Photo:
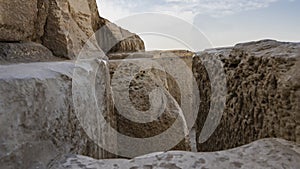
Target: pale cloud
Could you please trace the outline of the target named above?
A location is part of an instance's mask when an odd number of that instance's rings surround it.
[[[99,12],[101,16],[110,20],[113,21],[120,19],[127,16],[131,15],[133,12],[128,9],[129,8],[124,5],[119,5],[117,4],[117,0],[97,0],[97,4],[99,9]]]
[[[112,20],[116,20],[129,15],[137,13],[146,12],[160,12],[177,16],[187,20],[192,21],[194,17],[198,14],[206,14],[215,17],[220,17],[239,12],[249,10],[264,8],[268,7],[272,3],[273,3],[279,0],[97,0],[100,8],[100,12],[103,16],[108,18]]]
[[[173,28],[178,28],[180,24],[169,22],[161,21],[161,18],[157,19],[158,24],[148,24],[147,19],[141,20],[126,20],[126,17],[136,14],[151,12],[155,12],[167,14],[182,18],[201,30],[214,46],[231,46],[237,43],[262,39],[275,39],[285,41],[294,41],[299,42],[299,37],[297,33],[299,26],[298,22],[296,22],[299,10],[296,7],[299,3],[294,0],[97,0],[99,9],[101,16],[113,21],[120,26],[133,32],[137,33],[146,32],[134,23],[145,23],[144,27],[162,27],[159,29],[154,29],[153,32],[161,32],[168,31],[167,33],[172,32]],[[145,42],[147,49],[184,49],[185,46],[170,39],[154,36],[139,34]],[[186,31],[182,32],[188,39],[191,31],[185,28]],[[268,8],[269,6],[270,10],[261,10],[256,15],[254,10]],[[244,10],[249,12],[242,13]],[[294,6],[296,8],[289,9]]]

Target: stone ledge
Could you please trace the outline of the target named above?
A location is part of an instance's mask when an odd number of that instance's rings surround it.
[[[90,139],[82,127],[76,115],[73,100],[72,89],[73,71],[75,66],[73,62],[43,62],[39,63],[22,64],[8,65],[0,65],[0,161],[0,168],[6,169],[15,168],[30,168],[35,167],[44,168],[60,154],[73,153],[85,155],[97,158],[109,158],[115,156],[102,149]],[[111,100],[104,100],[110,98],[103,95],[101,98],[104,99],[103,106],[104,111],[110,104]],[[105,136],[104,140],[108,140],[112,143],[117,142],[113,136]],[[98,70],[99,76],[105,78],[104,72]],[[98,90],[106,90],[104,86],[99,85]],[[113,118],[111,113],[106,115]],[[83,66],[82,70],[88,71]],[[100,132],[97,137],[102,137]]]
[[[227,86],[226,106],[220,124],[209,140],[202,144],[198,144],[198,151],[217,151],[232,148],[243,145],[262,138],[267,138],[271,137],[282,138],[300,143],[300,118],[299,113],[300,87],[299,89],[300,77],[299,69],[300,61],[300,43],[288,43],[269,40],[239,44],[231,48],[223,48],[206,50],[196,55],[193,62],[193,71],[198,83],[200,94],[202,101],[200,107],[197,125],[197,138],[198,138],[208,114],[212,100],[218,100],[221,98],[212,98],[211,92],[211,82],[203,60],[210,61],[214,58],[220,60],[223,65],[226,76]],[[218,75],[218,70],[209,72],[216,76],[215,85],[219,85],[218,81],[222,77]]]
[[[300,167],[299,161],[300,159],[300,149],[299,145],[280,139],[263,139],[244,146],[229,150],[209,153],[197,153],[177,151],[163,152],[146,155],[129,160],[122,159],[108,160],[97,160],[87,157],[76,155],[68,155],[64,157],[51,168],[54,169],[62,169],[93,168],[99,168],[112,169],[116,168],[133,169],[158,168],[171,169],[196,169],[200,168],[215,169],[237,169],[241,168],[246,169],[250,169],[254,168],[258,169],[273,168],[271,169],[291,168],[295,169]]]

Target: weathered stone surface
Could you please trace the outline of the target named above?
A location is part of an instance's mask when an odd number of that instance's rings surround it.
[[[143,169],[147,168],[160,169],[196,169],[200,168],[215,169],[237,169],[241,168],[246,169],[253,169],[251,168],[260,169],[277,169],[288,168],[295,169],[300,167],[299,161],[300,159],[300,149],[299,145],[280,139],[263,139],[244,146],[230,150],[217,152],[205,153],[182,152],[180,151],[155,153],[135,158],[131,160],[120,159],[108,160],[97,160],[87,157],[76,155],[67,155],[59,162],[55,164],[52,168],[62,169],[95,168],[99,168],[112,169],[116,168],[133,169]]]
[[[32,41],[41,43],[52,51],[54,55],[65,58],[72,59],[76,58],[86,42],[92,37],[96,31],[100,29],[99,33],[97,35],[97,39],[100,46],[105,52],[125,52],[140,51],[145,49],[143,41],[135,34],[121,28],[105,19],[100,17],[98,13],[97,5],[95,0],[85,0],[81,1],[67,0],[30,0],[26,1],[22,0],[2,0],[0,8],[0,41]],[[92,43],[96,44],[96,36],[94,36],[91,41]],[[108,46],[109,50],[105,51]]]
[[[37,43],[32,42],[16,43],[6,43],[0,42],[0,64],[5,64],[22,63],[37,62],[54,61],[58,61],[63,59],[56,57],[54,57],[51,51],[42,45]]]
[[[88,41],[89,37],[93,35],[94,31],[92,27],[92,14],[87,0],[82,1],[66,0],[49,0],[49,11],[45,28],[45,33],[43,37],[43,44],[51,50],[56,56],[65,57],[70,59],[74,59],[78,55],[84,44]]]
[[[108,158],[113,156],[99,147],[93,140],[97,138],[112,144],[116,143],[115,137],[106,135],[104,137],[101,132],[95,133],[92,141],[84,130],[87,126],[82,126],[82,121],[79,122],[78,117],[75,112],[80,105],[75,105],[74,99],[79,99],[85,95],[75,91],[76,97],[74,95],[72,88],[73,73],[75,66],[73,62],[46,62],[42,63],[19,64],[13,65],[0,65],[0,169],[7,169],[30,168],[47,168],[54,159],[59,155],[67,153],[73,153],[85,155],[97,158]],[[108,72],[105,72],[105,64],[99,64],[100,68],[98,71],[99,77],[95,84],[97,89],[98,97],[103,102],[98,102],[99,108],[103,109],[108,120],[112,120],[113,116],[109,110],[112,105],[107,93],[108,87],[105,85],[108,77]],[[81,99],[83,105],[87,105],[85,110],[91,110],[95,106],[90,103],[86,103]],[[80,67],[75,67],[80,69],[82,73],[90,71],[89,67]],[[91,126],[98,126],[93,121],[89,121]],[[89,117],[97,120],[97,117]]]
[[[187,65],[191,68],[192,66],[192,62],[193,62],[192,58],[195,53],[187,50],[162,50],[164,51],[156,50],[158,51],[134,52],[124,52],[112,53],[108,54],[108,58],[111,60],[130,59],[149,58],[165,58],[176,57],[180,58],[184,61],[185,61]]]
[[[91,42],[95,43],[96,38],[101,49],[107,52],[105,47],[110,47],[109,51],[113,52],[134,51],[144,50],[144,43],[138,36],[123,29],[103,18],[100,18],[98,12],[95,0],[76,1],[70,0],[66,1],[62,0],[50,0],[49,15],[48,13],[47,23],[45,27],[45,34],[43,37],[43,44],[50,49],[57,56],[65,57],[73,60],[77,56],[84,45],[98,29],[97,35],[92,38]]]
[[[161,59],[168,60],[170,60],[169,64],[170,63],[172,63],[172,58],[178,58],[182,60],[186,65],[186,66],[192,70],[192,67],[193,57],[195,53],[190,51],[182,50],[168,50],[166,51],[148,51],[144,52],[124,53],[112,53],[108,55],[109,60],[121,60],[119,61],[109,61],[112,63],[117,62],[121,63],[123,58],[124,59],[153,59],[152,61],[159,63],[161,62]],[[181,102],[181,93],[177,83],[174,78],[173,78],[169,75],[165,73],[164,75],[166,79],[165,86],[166,88],[175,99],[178,103],[180,106]],[[191,87],[191,84],[186,84],[187,86],[190,85]],[[168,63],[168,61],[164,62]]]
[[[18,41],[30,39],[35,31],[35,23],[37,15],[38,10],[37,7],[37,0],[1,0],[0,13],[0,41]]]
[[[172,137],[180,138],[184,139],[173,149],[184,150],[190,150],[187,125],[181,109],[177,102],[169,93],[158,89],[163,88],[167,85],[167,80],[166,73],[161,71],[152,69],[146,70],[142,70],[139,65],[139,61],[135,62],[127,61],[110,61],[110,66],[112,78],[112,86],[114,94],[118,99],[114,98],[115,104],[120,105],[115,108],[117,115],[117,121],[118,131],[123,134],[135,138],[144,138],[153,137],[164,132],[171,127],[177,118],[180,120],[176,127],[178,131],[164,140],[172,139]],[[136,122],[140,120],[133,121],[123,116],[125,114],[131,114],[131,117],[141,117],[146,114],[149,119],[145,122]],[[163,93],[168,96],[164,100],[160,94],[156,93],[151,95],[150,93],[157,89],[159,93]],[[129,99],[125,99],[126,95],[123,91],[129,92]],[[139,145],[141,150],[142,149],[148,150],[144,145]],[[158,106],[151,110],[151,104],[154,104]],[[149,149],[149,150],[142,153],[148,153],[154,150]],[[132,112],[131,106],[137,110]],[[162,99],[161,104],[156,101]],[[121,92],[121,93],[116,96],[116,92]],[[121,63],[123,67],[118,67]],[[164,103],[167,107],[162,107]],[[156,147],[160,143],[155,143]],[[119,73],[115,73],[116,69]],[[129,86],[125,85],[129,82]],[[161,146],[162,150],[165,146]],[[137,74],[134,74],[135,70]],[[144,121],[146,118],[143,118]]]
[[[204,144],[198,144],[198,151],[213,151],[222,150],[235,147],[246,144],[261,138],[271,137],[282,138],[300,143],[300,108],[300,87],[299,89],[300,77],[299,69],[300,61],[300,43],[285,43],[268,40],[263,41],[239,44],[232,48],[215,49],[207,50],[197,55],[194,59],[193,70],[198,82],[198,86],[200,91],[201,101],[198,120],[197,137],[198,138],[208,114],[211,102],[221,98],[212,98],[211,83],[203,61],[218,57],[224,66],[227,82],[227,96],[226,106],[220,123],[213,135]],[[217,75],[216,81],[218,81],[218,69],[210,73]],[[221,111],[215,113],[223,113]]]
[[[118,131],[121,133],[134,138],[144,138],[153,137],[162,133],[163,133],[172,126],[177,118],[180,118],[180,123],[177,127],[177,134],[175,133],[169,138],[164,138],[164,142],[166,142],[173,137],[184,138],[177,146],[173,147],[173,150],[190,150],[191,147],[188,135],[188,127],[185,120],[185,113],[189,114],[191,112],[185,112],[183,115],[183,111],[192,111],[188,109],[181,109],[181,99],[193,99],[190,97],[185,97],[181,96],[181,93],[175,77],[169,74],[168,69],[170,72],[170,65],[177,67],[176,65],[173,60],[179,59],[181,62],[178,64],[187,64],[185,68],[191,71],[192,59],[192,55],[187,55],[188,51],[182,52],[182,55],[173,55],[181,52],[154,51],[153,52],[123,53],[113,54],[109,55],[110,61],[109,60],[113,92],[118,94],[114,100],[116,105],[117,119]],[[151,104],[158,104],[157,106],[163,109],[163,112],[159,113],[160,110],[152,109]],[[147,122],[137,120],[139,119],[132,120],[133,117],[139,117],[143,120],[146,120],[145,113],[149,116]],[[185,71],[180,70],[180,67],[178,67],[177,75],[180,76],[180,73],[185,73]],[[191,88],[192,84],[188,84],[188,80],[183,86]],[[165,150],[165,146],[161,146],[157,151]],[[164,94],[168,97],[164,100],[160,94]],[[186,77],[189,75],[187,74],[182,75]],[[153,92],[159,89],[158,93]],[[167,107],[162,107],[164,103]],[[131,115],[128,120],[127,115]],[[177,80],[183,80],[177,77]],[[136,111],[131,108],[132,105]],[[157,69],[162,67],[162,70]],[[159,144],[155,142],[156,146]]]
[[[145,49],[144,43],[142,39],[137,35],[128,31],[128,30],[123,29],[115,24],[110,22],[107,20],[103,18],[102,17],[99,21],[96,36],[100,47],[105,53],[122,52],[131,52],[144,51]]]
[[[40,38],[44,33],[44,27],[48,13],[49,4],[48,0],[1,0],[0,13],[0,41],[7,41],[35,41],[40,42]]]
[[[35,30],[32,38],[30,39],[33,41],[40,43],[42,43],[42,36],[44,35],[45,31],[45,27],[47,20],[47,19],[49,12],[49,4],[50,6],[49,0],[37,0],[37,7],[38,11],[37,13],[37,17],[35,21]]]

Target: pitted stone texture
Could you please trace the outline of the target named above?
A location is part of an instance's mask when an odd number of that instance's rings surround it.
[[[63,59],[56,57],[54,57],[51,51],[42,45],[37,43],[32,42],[16,43],[6,43],[0,42],[0,64],[7,64],[22,63],[37,62],[54,61],[58,61]]]
[[[44,32],[44,27],[48,13],[49,4],[48,0],[1,0],[0,13],[0,41],[12,42],[19,41],[29,41],[27,40],[41,42],[40,39]]]
[[[78,120],[74,111],[72,92],[72,76],[74,68],[74,63],[70,62],[50,62],[46,63],[37,63],[10,65],[0,65],[0,148],[0,169],[7,169],[30,168],[46,168],[58,155],[68,153],[73,153],[90,156],[96,158],[110,158],[111,154],[103,150],[92,141],[86,134]],[[103,105],[100,105],[105,111],[110,105],[111,100],[104,100],[109,97],[102,96]],[[115,142],[113,138],[105,136],[104,140],[110,139],[110,142]],[[99,90],[107,90],[106,86],[98,86]],[[106,77],[103,72],[99,71],[100,77]],[[82,70],[87,70],[82,66]],[[102,137],[100,132],[98,137]],[[110,114],[106,115],[112,118]]]
[[[299,145],[279,139],[263,139],[244,146],[229,150],[216,152],[204,153],[197,153],[176,151],[156,153],[146,155],[129,160],[122,159],[108,160],[95,160],[91,158],[77,155],[72,155],[66,156],[59,162],[52,166],[53,169],[78,169],[82,168],[113,169],[117,168],[128,169],[187,169],[254,169],[277,169],[288,168],[295,169],[300,167],[299,161],[300,157],[299,153],[300,149]]]
[[[0,13],[0,41],[18,41],[30,39],[35,31],[35,27],[34,27],[37,16],[38,9],[37,8],[37,0],[1,0]]]
[[[218,127],[209,140],[202,144],[198,144],[198,151],[214,151],[232,148],[249,143],[262,138],[271,137],[275,137],[282,138],[300,143],[300,113],[299,115],[300,91],[299,85],[300,81],[300,74],[298,70],[300,63],[300,43],[285,43],[269,40],[240,44],[232,48],[214,49],[207,50],[197,55],[194,59],[193,68],[194,74],[197,79],[201,98],[201,102],[198,119],[197,139],[199,136],[210,107],[211,101],[220,98],[211,98],[211,89],[209,77],[202,60],[208,60],[219,57],[224,66],[227,82],[227,98],[225,110],[221,121]]]
[[[49,11],[45,28],[45,33],[43,37],[43,44],[47,47],[52,51],[54,55],[70,59],[74,59],[78,55],[80,51],[88,40],[94,33],[92,26],[92,12],[90,8],[89,4],[87,0],[80,1],[68,0],[49,0]]]
[[[117,63],[121,63],[123,59],[150,59],[154,59],[153,61],[157,62],[161,62],[160,59],[164,59],[166,60],[174,58],[174,57],[179,58],[186,64],[186,66],[192,70],[192,68],[194,52],[183,50],[170,50],[168,51],[148,51],[144,52],[124,53],[112,53],[108,55],[109,60],[121,60],[119,61],[111,61],[111,63]],[[164,78],[166,78],[165,85],[164,85],[168,90],[173,97],[174,97],[180,106],[181,103],[181,93],[177,83],[176,82],[171,76],[165,73],[163,74]],[[116,68],[116,64],[114,64]],[[185,85],[189,85],[191,84],[187,84]]]
[[[178,103],[171,94],[167,91],[168,87],[168,75],[163,71],[152,68],[145,70],[142,69],[141,63],[146,64],[155,61],[151,59],[141,59],[137,60],[131,59],[126,60],[112,60],[109,62],[112,81],[112,88],[121,91],[129,92],[130,103],[125,104],[122,104],[121,113],[116,106],[115,110],[117,112],[117,121],[118,131],[123,134],[135,138],[146,138],[155,136],[164,132],[171,127],[177,118],[179,119],[181,125],[177,126],[177,132],[165,139],[165,140],[172,139],[172,137],[182,137],[182,141],[173,147],[174,150],[190,150],[187,124],[181,109]],[[146,123],[138,123],[126,118],[121,114],[130,112],[126,112],[131,103],[137,111],[145,112],[149,110],[151,106],[151,97],[150,93],[157,88],[162,88],[162,92],[166,95],[166,100],[159,104],[167,104],[161,115],[156,112],[151,112],[151,120]],[[156,99],[158,99],[159,95],[151,95]],[[128,82],[130,86],[122,85]],[[141,116],[139,113],[132,116]],[[142,150],[143,149],[145,145],[140,145]],[[155,62],[159,62],[158,58]],[[132,73],[136,71],[136,74]],[[114,99],[115,103],[116,99]],[[150,151],[154,151],[150,149]]]
[[[127,76],[127,80],[131,80],[129,91],[130,101],[134,104],[135,108],[141,111],[147,111],[150,107],[149,93],[157,86],[164,87],[167,91],[167,95],[175,99],[174,103],[169,103],[170,106],[175,103],[182,107],[182,94],[179,85],[176,81],[181,79],[177,77],[173,77],[168,73],[161,70],[151,69],[147,69],[136,74],[132,80]],[[191,70],[193,58],[194,53],[189,51],[173,51],[153,51],[129,53],[113,53],[108,55],[110,61],[111,77],[115,79],[115,71],[119,69],[119,66],[124,64],[128,66],[122,73],[123,76],[130,74],[129,72],[139,68],[140,64],[149,65],[153,62],[159,64],[163,70],[167,68],[165,64],[172,65],[175,59],[180,59],[182,64],[186,64],[184,68]],[[118,128],[120,132],[133,137],[143,138],[157,135],[165,131],[172,125],[180,110],[173,109],[174,113],[166,111],[159,120],[152,123],[141,124],[133,122],[121,116],[118,116]],[[172,149],[174,150],[190,150],[192,146],[190,142],[194,142],[189,135],[182,141]],[[181,71],[178,66],[177,69],[177,76],[189,76]],[[192,83],[186,81],[184,86],[192,90]],[[187,106],[189,110],[185,109],[186,113],[192,112],[192,106]],[[119,84],[123,83],[124,78],[118,77],[120,80]],[[188,100],[192,101],[192,97],[184,97],[184,99]],[[182,126],[177,129],[183,131],[184,126]],[[175,118],[173,117],[175,112]],[[156,79],[156,82],[153,80]]]
[[[187,50],[166,50],[162,51],[158,50],[156,51],[137,52],[126,52],[112,53],[108,54],[108,58],[111,60],[129,59],[148,58],[156,58],[173,57],[178,57],[185,61],[188,66],[191,67],[192,67],[192,58],[195,53]],[[165,55],[168,54],[169,52],[169,55]]]

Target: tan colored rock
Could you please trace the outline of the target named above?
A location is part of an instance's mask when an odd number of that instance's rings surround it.
[[[47,19],[47,23],[45,27],[45,34],[43,37],[43,44],[50,49],[56,56],[65,57],[71,59],[76,58],[84,45],[92,36],[97,30],[98,34],[94,37],[94,35],[91,42],[96,43],[97,40],[101,49],[105,52],[111,51],[112,52],[135,51],[144,50],[144,43],[138,36],[123,29],[103,18],[100,18],[98,12],[95,0],[90,0],[78,1],[70,0],[66,1],[62,0],[50,0],[49,14]],[[106,46],[112,48],[112,50],[106,50]]]
[[[44,35],[45,31],[45,27],[47,19],[49,12],[49,8],[50,4],[49,1],[51,0],[37,0],[37,10],[38,8],[37,17],[35,23],[35,30],[32,38],[30,39],[35,42],[42,43],[42,36]]]
[[[44,33],[44,28],[48,14],[49,2],[48,0],[1,0],[0,13],[0,41],[12,42],[19,41],[30,41],[41,42],[41,38]]]
[[[145,49],[144,43],[142,39],[137,35],[128,31],[128,30],[123,29],[115,24],[110,22],[107,20],[103,18],[101,18],[99,23],[98,24],[98,30],[96,34],[97,39],[99,43],[100,48],[106,53],[123,52],[131,52],[144,51]]]
[[[144,51],[138,52],[124,52],[112,53],[108,54],[108,58],[111,60],[130,59],[149,58],[162,58],[173,57],[177,57],[181,58],[185,63],[186,61],[187,66],[192,67],[192,58],[195,53],[187,50],[166,50],[160,51],[162,50],[159,50],[155,51],[150,51],[142,52]]]
[[[96,45],[97,44],[96,39],[97,39],[100,47],[98,50],[103,50],[106,52],[124,52],[141,51],[145,49],[143,41],[138,36],[123,29],[103,18],[99,16],[97,5],[95,0],[85,0],[81,1],[69,0],[30,0],[26,1],[22,0],[1,0],[0,13],[0,41],[32,41],[41,43],[52,51],[55,56],[71,59],[75,59],[79,54],[84,45],[92,36],[96,31],[100,29],[99,33],[90,41]],[[106,50],[107,46],[111,49]]]
[[[37,6],[37,0],[1,0],[0,3],[0,37],[0,41],[21,41],[31,39],[35,31],[35,24],[37,16],[38,11]]]
[[[241,169],[239,168],[248,169],[264,169],[268,168],[277,169],[288,168],[295,169],[300,167],[299,161],[300,159],[300,148],[297,144],[280,139],[263,139],[265,140],[260,140],[247,145],[230,150],[206,153],[199,153],[175,151],[155,153],[134,158],[130,160],[122,159],[98,160],[78,155],[68,155],[63,157],[61,161],[58,162],[51,168],[56,169],[66,169],[89,168],[99,168],[112,169],[116,168],[137,169],[153,168],[172,169],[198,169],[202,168],[213,169]]]
[[[269,40],[239,44],[232,48],[214,49],[207,50],[197,55],[194,59],[193,68],[194,74],[197,79],[200,92],[201,101],[198,119],[197,139],[199,137],[205,121],[207,118],[210,106],[213,101],[221,99],[212,97],[212,88],[210,79],[202,60],[211,60],[218,56],[224,66],[227,84],[227,98],[225,110],[221,112],[215,112],[215,115],[222,112],[222,118],[216,130],[208,140],[202,144],[198,144],[198,151],[214,151],[232,148],[249,143],[262,138],[271,137],[275,137],[282,138],[299,143],[300,138],[299,131],[300,122],[299,109],[300,92],[299,87],[300,79],[300,75],[298,70],[300,62],[300,43],[286,43]],[[216,75],[216,83],[212,85],[217,85],[221,78],[217,73],[211,73]],[[213,122],[217,124],[218,120]]]
[[[58,61],[63,59],[56,57],[54,57],[51,51],[42,45],[37,43],[32,42],[16,43],[6,43],[0,42],[0,64],[7,64],[22,63],[39,62],[54,61]]]
[[[49,13],[47,18],[47,22],[45,26],[45,33],[43,37],[43,44],[47,47],[52,51],[54,55],[67,58],[72,59],[76,58],[86,42],[88,41],[89,37],[93,35],[94,31],[92,27],[92,14],[87,0],[81,1],[67,0],[69,1],[61,0],[50,0],[49,9]]]
[[[191,71],[192,57],[180,55],[181,56],[174,55],[174,53],[180,54],[181,52],[170,52],[154,51],[152,52],[122,53],[112,54],[108,55],[111,60],[109,62],[112,81],[112,86],[115,97],[115,108],[117,115],[118,131],[121,133],[134,138],[147,138],[156,136],[164,132],[172,126],[177,118],[179,118],[181,123],[177,125],[178,134],[174,133],[170,138],[164,138],[163,143],[175,136],[175,137],[184,139],[178,144],[173,146],[173,150],[190,150],[191,148],[190,141],[188,135],[188,125],[186,124],[185,114],[181,111],[191,111],[186,109],[181,110],[181,97],[185,99],[191,99],[193,98],[181,96],[180,89],[174,78],[170,74],[158,69],[160,67],[167,70],[166,66],[170,67],[175,59],[181,60],[181,64],[190,63],[186,68]],[[163,108],[163,112],[159,113],[160,110],[152,109],[151,104],[157,105]],[[167,97],[164,101],[161,97],[162,92]],[[153,93],[154,90],[164,89],[157,93]],[[179,73],[185,73],[178,66]],[[150,116],[147,122],[142,120],[147,120],[145,114]],[[162,143],[162,145],[160,151],[166,150]],[[153,149],[161,143],[156,143],[155,147],[153,144]],[[166,108],[162,107],[164,103],[166,103]],[[138,117],[132,121],[131,117]],[[188,52],[182,52],[187,55]],[[144,148],[143,144],[140,148]],[[185,87],[189,86],[187,83]],[[133,110],[130,106],[135,108]],[[125,95],[127,91],[128,95]],[[183,76],[188,76],[187,74]]]
[[[69,153],[73,153],[90,156],[96,158],[109,158],[114,156],[105,151],[94,142],[94,139],[100,139],[111,144],[116,144],[116,138],[111,135],[105,135],[101,132],[95,133],[93,137],[89,137],[84,129],[86,129],[84,119],[79,120],[77,113],[79,106],[74,100],[80,100],[83,105],[87,105],[85,109],[87,111],[97,108],[90,102],[85,103],[85,93],[79,93],[73,90],[74,84],[74,63],[70,62],[46,62],[42,63],[37,63],[10,65],[0,65],[0,158],[0,169],[48,168],[53,160],[62,154]],[[103,102],[98,102],[101,109],[104,110],[104,116],[109,120],[113,120],[112,110],[111,112],[112,101],[109,96],[107,83],[108,79],[107,72],[103,71],[106,69],[104,64],[99,64],[98,77],[96,83],[97,98]],[[82,74],[90,70],[88,67],[82,67],[80,66],[75,69],[80,69]],[[89,124],[94,127],[99,124],[89,120]],[[92,119],[98,120],[97,116],[91,116]]]
[[[162,60],[167,60],[162,63],[172,63],[172,58],[177,58],[181,59],[186,66],[191,70],[192,70],[192,64],[193,60],[194,52],[183,50],[168,50],[166,51],[148,51],[144,52],[124,53],[112,53],[108,55],[107,55],[110,60],[121,60],[117,62],[121,62],[123,58],[124,60],[130,59],[154,59],[152,60],[159,63]],[[171,75],[165,74],[166,82],[164,83],[166,83],[165,87],[175,99],[180,106],[181,104],[181,93],[178,85],[174,78],[171,77]],[[186,86],[190,86],[191,89],[191,84],[186,84]],[[181,74],[181,76],[186,76],[182,74]],[[111,61],[112,63],[115,61]]]
[[[188,135],[188,129],[182,111],[177,102],[168,92],[160,91],[161,92],[168,96],[164,100],[163,98],[162,103],[154,102],[150,99],[154,98],[156,101],[162,99],[160,94],[149,94],[154,90],[160,87],[163,88],[167,85],[166,73],[156,70],[146,70],[144,71],[138,66],[133,65],[131,61],[126,62],[110,61],[110,67],[112,78],[112,85],[115,104],[115,110],[117,113],[117,124],[118,132],[134,138],[144,138],[153,137],[162,133],[172,126],[177,118],[179,121],[176,126],[177,130],[178,131],[164,140],[172,139],[172,137],[178,138],[182,138],[182,141],[178,140],[178,145],[174,144],[174,149],[183,150],[190,150]],[[145,145],[136,145],[135,149],[139,148],[141,152],[146,153],[153,151],[150,147],[145,147]],[[124,116],[124,113],[133,117],[143,118],[140,116],[144,115],[149,118],[144,118],[140,121],[137,119],[133,120]],[[128,99],[126,99],[123,91],[129,91]],[[138,70],[137,74],[131,80],[132,74],[131,73]],[[151,109],[151,103],[157,105],[157,109]],[[156,146],[152,145],[154,150],[154,148],[161,143],[155,142]],[[162,145],[161,148],[162,150],[166,147]],[[122,68],[118,67],[122,63]],[[132,111],[132,107],[137,111]],[[166,104],[166,107],[165,107],[161,104]],[[125,84],[129,83],[129,87]],[[115,73],[117,69],[118,73]],[[121,141],[120,144],[124,144]],[[145,152],[142,152],[144,148]],[[116,93],[118,90],[119,94]]]

